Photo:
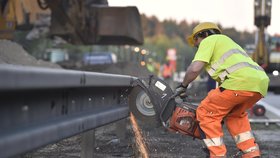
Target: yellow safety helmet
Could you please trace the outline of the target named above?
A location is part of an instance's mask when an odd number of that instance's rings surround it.
[[[194,28],[192,33],[193,34],[187,37],[187,41],[189,44],[190,45],[193,47],[194,45],[194,37],[196,34],[201,32],[202,31],[210,29],[215,29],[221,32],[221,30],[215,23],[209,22],[205,22],[201,23],[195,27]]]

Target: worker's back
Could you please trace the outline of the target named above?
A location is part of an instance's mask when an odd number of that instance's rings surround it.
[[[209,73],[212,78],[221,83],[221,86],[227,89],[236,90],[241,90],[259,92],[264,96],[267,92],[268,84],[269,80],[266,74],[245,52],[240,46],[227,36],[218,34],[220,35],[213,35],[209,36],[202,41],[196,54],[194,61],[197,60],[206,62],[206,69]]]

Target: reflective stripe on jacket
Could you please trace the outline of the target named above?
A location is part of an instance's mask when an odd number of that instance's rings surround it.
[[[223,71],[218,74],[220,81],[222,82],[226,79],[227,75],[237,70],[242,68],[247,67],[253,68],[257,70],[264,71],[259,65],[253,65],[247,62],[239,62],[227,68]],[[210,69],[208,71],[209,75],[212,76],[215,74],[218,69],[231,55],[239,53],[240,54],[246,57],[249,57],[246,53],[241,51],[237,49],[232,49],[223,54],[223,55],[218,62],[214,63],[215,64],[210,65]]]

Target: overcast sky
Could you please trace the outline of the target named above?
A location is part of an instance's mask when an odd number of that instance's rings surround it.
[[[256,29],[254,22],[254,0],[108,0],[110,6],[137,6],[140,13],[143,13],[149,16],[154,15],[160,20],[167,19],[171,18],[180,21],[184,19],[188,21],[188,22],[197,21],[201,22],[205,21],[209,21],[219,23],[224,27],[234,27],[238,30],[243,31],[245,30],[250,31],[255,31]],[[275,33],[280,34],[280,0],[272,0],[272,10],[271,25],[267,27],[268,34],[274,35]]]

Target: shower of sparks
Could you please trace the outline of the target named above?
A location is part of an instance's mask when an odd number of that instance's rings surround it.
[[[146,143],[145,145],[143,137],[140,131],[140,129],[133,114],[131,112],[130,114],[130,119],[134,133],[137,146],[138,146],[138,149],[142,157],[143,158],[149,158],[149,156],[147,150]]]

